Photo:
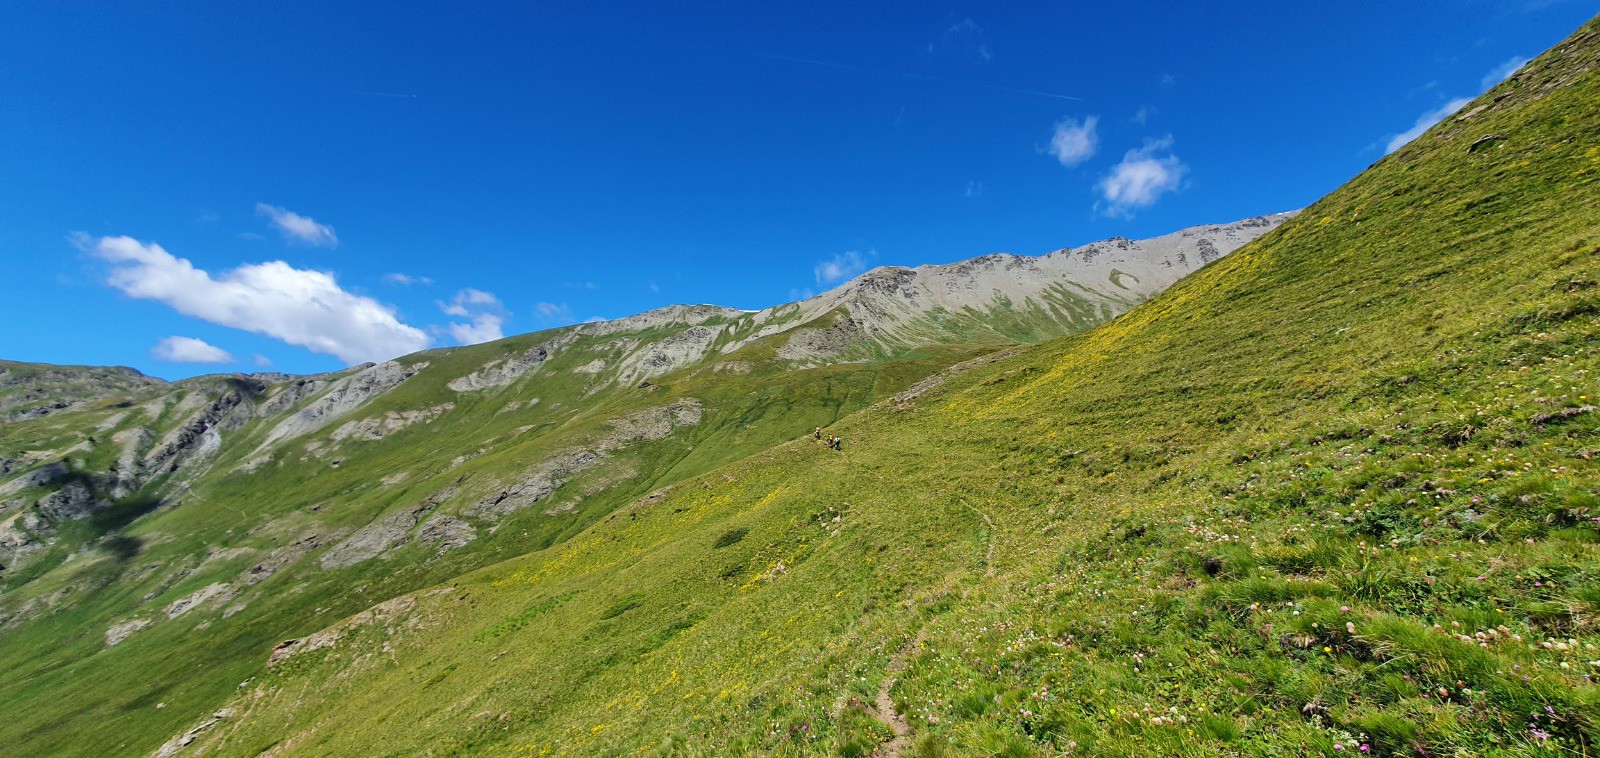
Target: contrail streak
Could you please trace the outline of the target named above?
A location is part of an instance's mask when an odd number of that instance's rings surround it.
[[[983,83],[897,70],[869,67],[777,54],[708,47],[675,42],[664,42],[669,45],[711,50],[725,54],[750,57],[881,75],[893,76],[939,83],[977,87],[1010,93],[1073,101],[1081,101],[1079,97],[1036,90]]]
[[[374,97],[397,99],[413,99],[418,98],[418,95],[412,94],[359,90],[347,90],[351,94]]]

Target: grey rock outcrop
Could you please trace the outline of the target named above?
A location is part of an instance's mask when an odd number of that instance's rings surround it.
[[[428,366],[427,361],[406,365],[394,360],[366,368],[354,374],[331,382],[325,392],[307,405],[275,426],[257,449],[258,454],[277,442],[298,437],[315,431],[359,407],[373,397],[393,389]]]
[[[441,515],[428,520],[418,531],[418,539],[425,543],[438,546],[438,553],[441,554],[449,550],[464,546],[476,538],[477,534],[476,529],[470,524],[454,517]]]
[[[430,423],[446,412],[455,408],[455,403],[445,403],[438,406],[423,409],[404,411],[390,411],[381,416],[350,421],[336,429],[330,435],[330,439],[337,441],[348,439],[362,441],[374,441],[418,423]]]
[[[360,529],[322,556],[320,563],[325,570],[334,570],[349,567],[376,557],[390,549],[404,544],[410,532],[422,517],[436,506],[432,503],[426,503],[392,513]]]
[[[556,338],[517,354],[498,359],[479,370],[453,380],[446,385],[456,392],[472,392],[507,386],[536,371],[562,347],[573,339],[575,333],[571,330],[559,334]]]
[[[104,637],[106,647],[113,646],[123,641],[135,633],[149,626],[151,622],[147,619],[135,618],[115,624],[106,630]]]

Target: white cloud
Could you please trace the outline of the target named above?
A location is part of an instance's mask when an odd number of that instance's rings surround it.
[[[980,182],[973,180],[968,182],[965,190],[964,197],[971,198],[981,197],[985,190],[985,186]]]
[[[535,310],[543,323],[548,326],[561,326],[571,324],[576,321],[568,305],[541,301],[535,304]]]
[[[1157,109],[1153,106],[1141,106],[1130,120],[1134,123],[1140,125],[1145,125],[1151,117],[1157,113]]]
[[[271,359],[261,354],[254,354],[252,358],[254,365],[261,367],[270,367],[274,364]]]
[[[466,345],[477,344],[497,340],[505,337],[502,330],[503,322],[503,317],[493,314],[481,313],[472,317],[471,323],[451,323],[448,327],[449,333],[456,339],[459,344]]]
[[[235,360],[227,351],[209,344],[200,339],[181,336],[170,336],[159,341],[150,351],[153,358],[164,361],[186,363],[231,363]]]
[[[852,250],[838,254],[831,259],[817,264],[813,272],[818,284],[833,284],[853,277],[865,271],[868,260],[876,256],[876,251],[870,250],[864,255],[857,251]]]
[[[256,214],[268,217],[271,224],[288,240],[312,246],[336,247],[338,242],[334,229],[330,226],[322,224],[281,207],[263,203],[256,203]]]
[[[1056,124],[1048,151],[1052,155],[1064,166],[1071,167],[1089,159],[1097,152],[1099,142],[1097,131],[1098,116],[1088,116],[1081,121],[1071,118],[1064,119]]]
[[[1432,127],[1470,102],[1470,98],[1456,98],[1440,106],[1421,115],[1410,129],[1389,138],[1385,150],[1385,154],[1392,153],[1410,142]]]
[[[648,284],[649,288],[652,293],[659,293],[660,287],[658,283],[654,281],[650,281]]]
[[[1097,185],[1103,202],[1096,205],[1110,216],[1128,218],[1134,210],[1152,205],[1163,195],[1179,189],[1188,167],[1170,153],[1173,139],[1169,136],[1158,140],[1147,140],[1141,148],[1129,150],[1121,161]]]
[[[449,315],[469,319],[469,323],[450,323],[446,329],[459,344],[468,345],[501,339],[504,335],[502,328],[509,314],[499,299],[491,293],[473,288],[459,290],[449,303],[441,301],[437,304],[443,312]]]
[[[413,276],[397,272],[383,275],[382,279],[387,283],[404,286],[409,286],[413,284],[428,286],[433,284],[433,280],[429,277],[417,276]]]
[[[282,261],[242,265],[215,278],[186,259],[176,258],[155,243],[146,244],[125,236],[94,239],[79,233],[73,241],[89,253],[114,264],[106,282],[129,296],[162,302],[183,314],[217,324],[265,335],[352,363],[384,360],[426,348],[430,342],[425,333],[398,320],[393,309],[369,297],[355,295],[342,289],[330,273],[297,269]]]
[[[1529,57],[1517,56],[1507,60],[1487,73],[1481,80],[1480,89],[1486,90],[1504,81],[1530,61]]]

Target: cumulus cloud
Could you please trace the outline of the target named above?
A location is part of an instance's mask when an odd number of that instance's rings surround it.
[[[451,323],[448,327],[449,333],[456,339],[459,344],[466,345],[477,344],[501,339],[504,335],[502,330],[503,318],[493,314],[476,314],[469,323]]]
[[[1097,133],[1098,116],[1088,116],[1081,121],[1071,118],[1064,119],[1056,124],[1048,151],[1053,156],[1064,166],[1071,167],[1089,159],[1097,152],[1099,141]]]
[[[450,303],[439,302],[439,306],[443,312],[449,315],[464,317],[470,316],[472,310],[486,307],[494,309],[499,309],[503,307],[501,302],[497,297],[490,293],[472,288],[466,288],[458,292]]]
[[[457,292],[450,302],[437,302],[440,309],[448,315],[469,319],[468,323],[454,322],[447,326],[447,331],[462,345],[476,344],[500,339],[504,336],[502,328],[509,314],[499,299],[491,293],[473,288],[467,288]]]
[[[200,339],[182,336],[170,336],[159,341],[150,351],[152,357],[158,360],[183,363],[231,363],[235,360],[227,351],[207,343]]]
[[[127,236],[94,238],[79,234],[73,240],[84,250],[114,265],[106,282],[131,297],[159,301],[184,314],[220,325],[265,335],[351,363],[385,360],[428,347],[427,334],[398,320],[393,309],[375,300],[343,290],[330,273],[295,268],[282,261],[243,265],[216,277],[153,243],[145,244]]]
[[[826,285],[832,284],[852,278],[866,270],[868,260],[876,256],[876,251],[870,250],[863,254],[857,250],[846,251],[816,265],[814,269],[814,275],[817,283]]]
[[[277,229],[288,240],[312,246],[336,247],[338,242],[334,229],[330,226],[319,223],[308,217],[300,215],[281,207],[257,202],[256,209],[257,214],[268,218],[271,225]]]
[[[1173,139],[1169,136],[1158,140],[1147,140],[1141,148],[1127,151],[1123,159],[1097,185],[1102,201],[1096,205],[1110,216],[1126,218],[1131,216],[1135,210],[1153,205],[1163,194],[1178,190],[1188,169],[1171,151]]]
[[[397,272],[386,274],[382,277],[383,281],[390,284],[405,286],[416,284],[427,286],[433,284],[432,278],[421,276],[413,276]]]
[[[1470,102],[1470,98],[1456,98],[1440,106],[1421,115],[1410,129],[1390,137],[1385,148],[1385,154],[1394,152],[1419,136],[1430,128],[1455,112]]]

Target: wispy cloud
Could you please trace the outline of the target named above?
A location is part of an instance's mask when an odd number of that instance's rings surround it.
[[[150,351],[151,356],[157,360],[172,362],[217,364],[234,362],[234,358],[225,350],[209,344],[200,339],[182,336],[170,336],[159,341]]]
[[[1108,216],[1130,218],[1137,209],[1152,206],[1162,195],[1178,190],[1189,168],[1175,155],[1170,153],[1173,139],[1169,136],[1159,139],[1147,140],[1141,148],[1127,151],[1124,157],[1097,185],[1102,201],[1096,205]]]
[[[1432,127],[1470,103],[1473,98],[1465,97],[1457,97],[1421,114],[1411,128],[1386,138],[1385,154],[1393,153],[1418,137]],[[1515,56],[1494,67],[1480,79],[1480,90],[1486,90],[1504,81],[1529,62],[1529,57]]]
[[[547,326],[562,326],[572,324],[576,321],[569,306],[545,301],[541,301],[535,304],[535,310],[542,323]]]
[[[499,298],[488,292],[472,288],[459,290],[450,302],[438,301],[437,306],[447,315],[468,319],[468,323],[452,322],[445,328],[458,344],[467,345],[503,339],[503,326],[509,315]]]
[[[981,197],[985,190],[984,184],[980,182],[973,180],[968,182],[964,193],[964,197],[971,198]]]
[[[106,282],[130,297],[162,302],[182,314],[224,326],[266,335],[317,353],[332,355],[350,363],[384,360],[428,347],[429,340],[425,333],[398,320],[393,309],[373,299],[343,290],[330,273],[295,268],[282,261],[244,265],[215,277],[184,259],[175,257],[155,243],[142,243],[128,236],[93,238],[80,233],[71,238],[80,248],[114,265]]]
[[[1064,166],[1069,167],[1082,163],[1095,155],[1098,149],[1099,140],[1097,132],[1098,116],[1089,116],[1082,119],[1066,118],[1056,123],[1048,151],[1053,156]]]
[[[428,286],[434,283],[431,278],[423,276],[413,276],[397,272],[383,275],[382,280],[387,283],[403,286],[409,286],[414,284]]]
[[[259,202],[256,206],[257,214],[268,218],[271,225],[277,229],[288,240],[312,246],[336,247],[338,242],[334,229],[330,226],[316,222],[311,218],[298,214],[281,207]]]
[[[866,270],[867,262],[876,256],[876,250],[869,250],[864,254],[859,251],[851,250],[836,255],[830,259],[817,264],[813,270],[817,284],[829,285],[852,278]]]
[[[927,49],[929,53],[942,52],[951,53],[970,58],[980,63],[991,61],[993,56],[985,38],[984,30],[971,17],[964,17],[947,27],[938,41],[929,44]]]
[[[1064,100],[1076,101],[1082,99],[1076,96],[1018,87],[1007,86],[899,70],[881,68],[755,51],[708,48],[697,45],[696,50],[716,50],[725,54],[778,61],[864,73],[874,75],[889,76],[968,87],[975,87],[1017,94]],[[986,47],[983,52],[988,52]]]
[[[1480,89],[1486,90],[1504,81],[1529,62],[1530,58],[1522,56],[1515,56],[1492,69],[1480,80]]]
[[[1405,131],[1391,136],[1386,144],[1385,153],[1392,153],[1415,139],[1430,128],[1458,110],[1470,102],[1471,98],[1455,98],[1442,105],[1419,116],[1414,125]]]

